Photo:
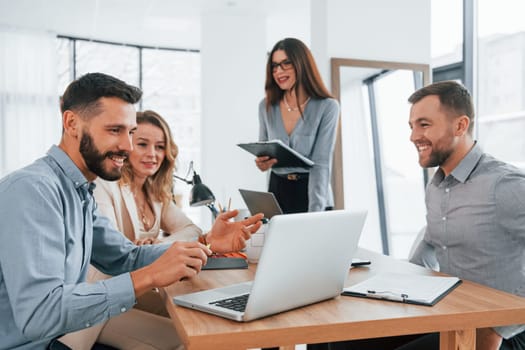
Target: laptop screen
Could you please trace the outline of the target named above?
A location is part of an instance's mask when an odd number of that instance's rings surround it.
[[[266,219],[270,219],[276,215],[284,214],[283,213],[273,193],[269,192],[254,191],[242,189],[238,189],[251,215],[254,215],[258,213],[263,213]]]

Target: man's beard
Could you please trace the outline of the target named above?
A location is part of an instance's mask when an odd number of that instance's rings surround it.
[[[452,149],[440,149],[442,150],[438,150],[434,151],[430,154],[428,162],[424,165],[424,167],[429,168],[433,167],[440,166],[449,158],[453,151]]]
[[[79,149],[89,170],[104,180],[113,181],[120,179],[121,175],[121,168],[116,168],[113,170],[108,170],[104,169],[104,162],[106,158],[109,158],[115,155],[123,157],[127,157],[128,153],[123,151],[119,152],[115,152],[109,151],[103,154],[101,154],[94,144],[94,140],[89,133],[83,131],[80,143]]]

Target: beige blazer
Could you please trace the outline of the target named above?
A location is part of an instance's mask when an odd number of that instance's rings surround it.
[[[106,181],[99,178],[95,180],[96,186],[94,193],[98,208],[100,214],[108,217],[118,230],[120,230],[128,239],[133,240],[141,238],[153,237],[168,242],[179,240],[188,241],[192,241],[197,239],[202,230],[197,226],[171,201],[166,207],[160,202],[152,200],[155,217],[155,223],[149,231],[145,231],[142,223],[139,219],[137,207],[131,190],[128,185],[121,186],[118,181]],[[159,237],[161,232],[167,234],[167,237]]]

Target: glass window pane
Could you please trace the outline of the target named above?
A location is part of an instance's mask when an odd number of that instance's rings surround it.
[[[437,67],[461,61],[463,60],[462,52],[463,38],[463,1],[459,0],[431,0],[431,46],[432,66]]]
[[[488,0],[478,0],[478,106],[477,111],[479,140],[485,151],[505,161],[521,165],[525,164],[525,146],[521,136],[518,132],[525,126],[525,22],[522,15],[525,10],[525,3],[521,0],[504,0],[496,2]]]
[[[143,86],[144,93],[142,106],[144,110],[149,109],[156,111],[165,118],[170,126],[175,141],[179,148],[179,155],[177,159],[177,173],[181,176],[185,176],[189,168],[189,162],[194,161],[197,173],[201,167],[200,157],[200,53],[165,50],[143,49],[142,55],[143,69]],[[200,220],[200,208],[188,208],[190,186],[179,181],[175,181],[175,193],[182,196],[180,200],[186,212],[197,224]],[[206,179],[202,179],[205,184]]]
[[[139,48],[120,45],[106,44],[81,40],[76,40],[76,76],[79,77],[84,74],[94,72],[100,72],[114,76],[132,85],[139,86]]]
[[[341,67],[340,75],[341,87],[341,137],[343,156],[344,198],[345,209],[352,211],[367,210],[368,212],[359,243],[361,247],[378,252],[382,252],[381,233],[376,180],[374,172],[374,164],[373,143],[371,135],[371,123],[369,98],[367,86],[363,82],[364,77],[376,74],[378,70],[368,68],[350,67]]]
[[[72,69],[72,61],[71,48],[74,42],[70,39],[64,38],[57,38],[58,74],[58,95],[61,96],[64,92],[68,84],[73,80]]]
[[[413,72],[406,70],[398,70],[382,77],[376,81],[375,86],[376,104],[379,133],[379,141],[381,152],[383,185],[385,200],[386,219],[390,246],[390,255],[399,258],[407,258],[410,249],[417,234],[425,224],[424,182],[423,171],[419,164],[415,147],[409,140],[410,136],[410,130],[408,123],[410,105],[406,100],[415,89]]]

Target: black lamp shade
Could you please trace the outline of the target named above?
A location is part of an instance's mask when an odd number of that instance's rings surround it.
[[[194,173],[193,182],[193,186],[190,192],[190,206],[193,207],[211,204],[215,201],[215,197],[209,188],[201,182],[200,176]]]

